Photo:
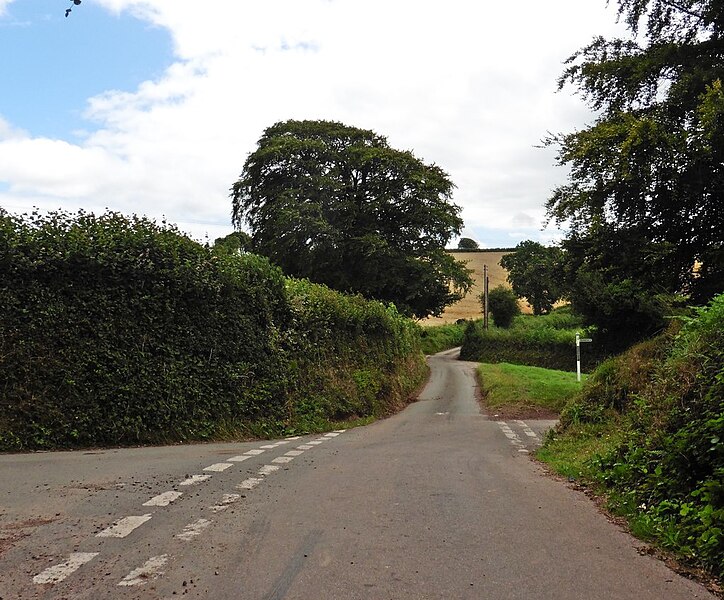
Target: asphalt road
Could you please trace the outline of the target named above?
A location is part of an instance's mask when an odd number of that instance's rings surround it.
[[[704,588],[671,572],[664,564],[638,550],[641,545],[605,519],[586,496],[545,475],[529,455],[551,422],[499,421],[482,415],[475,398],[472,364],[456,361],[450,352],[429,358],[432,376],[420,399],[398,415],[366,427],[293,439],[244,443],[0,456],[0,599],[207,598],[216,600],[347,599],[605,599],[668,600],[713,597]]]

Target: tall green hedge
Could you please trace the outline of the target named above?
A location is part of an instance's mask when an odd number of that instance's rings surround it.
[[[412,324],[382,305],[344,296],[307,283],[289,281],[265,259],[252,255],[217,253],[181,235],[174,227],[160,226],[145,219],[110,213],[101,216],[58,214],[15,217],[0,213],[0,450],[157,442],[211,438],[264,428],[278,432],[321,423],[325,419],[368,415],[386,401],[382,388],[404,375],[401,364],[413,365],[413,380],[422,376],[421,357]],[[335,376],[349,382],[339,394],[329,394],[329,370],[334,363],[347,370]],[[374,402],[360,403],[353,394],[358,390],[367,398],[370,386],[379,389]],[[373,383],[363,386],[368,369]]]
[[[583,332],[584,330],[578,319],[565,308],[544,316],[520,315],[514,318],[512,326],[508,329],[491,327],[486,331],[480,321],[469,324],[466,328],[460,357],[464,360],[489,363],[506,363],[532,366],[565,371],[576,371],[576,357],[575,336],[577,331]],[[583,372],[589,372],[608,355],[609,350],[601,345],[594,334],[594,343],[581,344],[581,363]]]

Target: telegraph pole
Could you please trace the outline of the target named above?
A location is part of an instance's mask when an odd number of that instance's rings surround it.
[[[483,285],[484,289],[483,291],[484,325],[484,329],[488,330],[489,325],[488,318],[488,311],[489,313],[488,304],[489,281],[488,272],[488,266],[484,264],[483,275]]]

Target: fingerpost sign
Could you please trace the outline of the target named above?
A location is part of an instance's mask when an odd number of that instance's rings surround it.
[[[576,333],[576,345],[577,367],[577,381],[580,382],[581,380],[581,362],[580,343],[587,343],[592,342],[592,338],[581,338],[579,333]]]

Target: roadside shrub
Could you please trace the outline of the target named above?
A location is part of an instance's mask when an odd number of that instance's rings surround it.
[[[468,321],[464,320],[460,320],[460,322],[434,326],[423,326],[420,329],[421,347],[423,354],[429,355],[462,345],[465,331]]]
[[[724,294],[681,323],[673,326],[663,335],[632,348],[624,354],[603,364],[590,378],[582,394],[568,405],[561,418],[560,436],[575,437],[579,424],[592,421],[615,422],[621,439],[606,452],[593,458],[590,463],[591,478],[606,491],[611,509],[628,517],[634,531],[681,555],[693,564],[702,566],[718,577],[724,576]]]
[[[515,316],[521,313],[517,298],[513,291],[501,285],[496,287],[489,291],[488,298],[488,306],[489,310],[492,314],[494,322],[497,327],[506,328],[510,327]],[[481,295],[481,301],[484,311],[484,296]]]

